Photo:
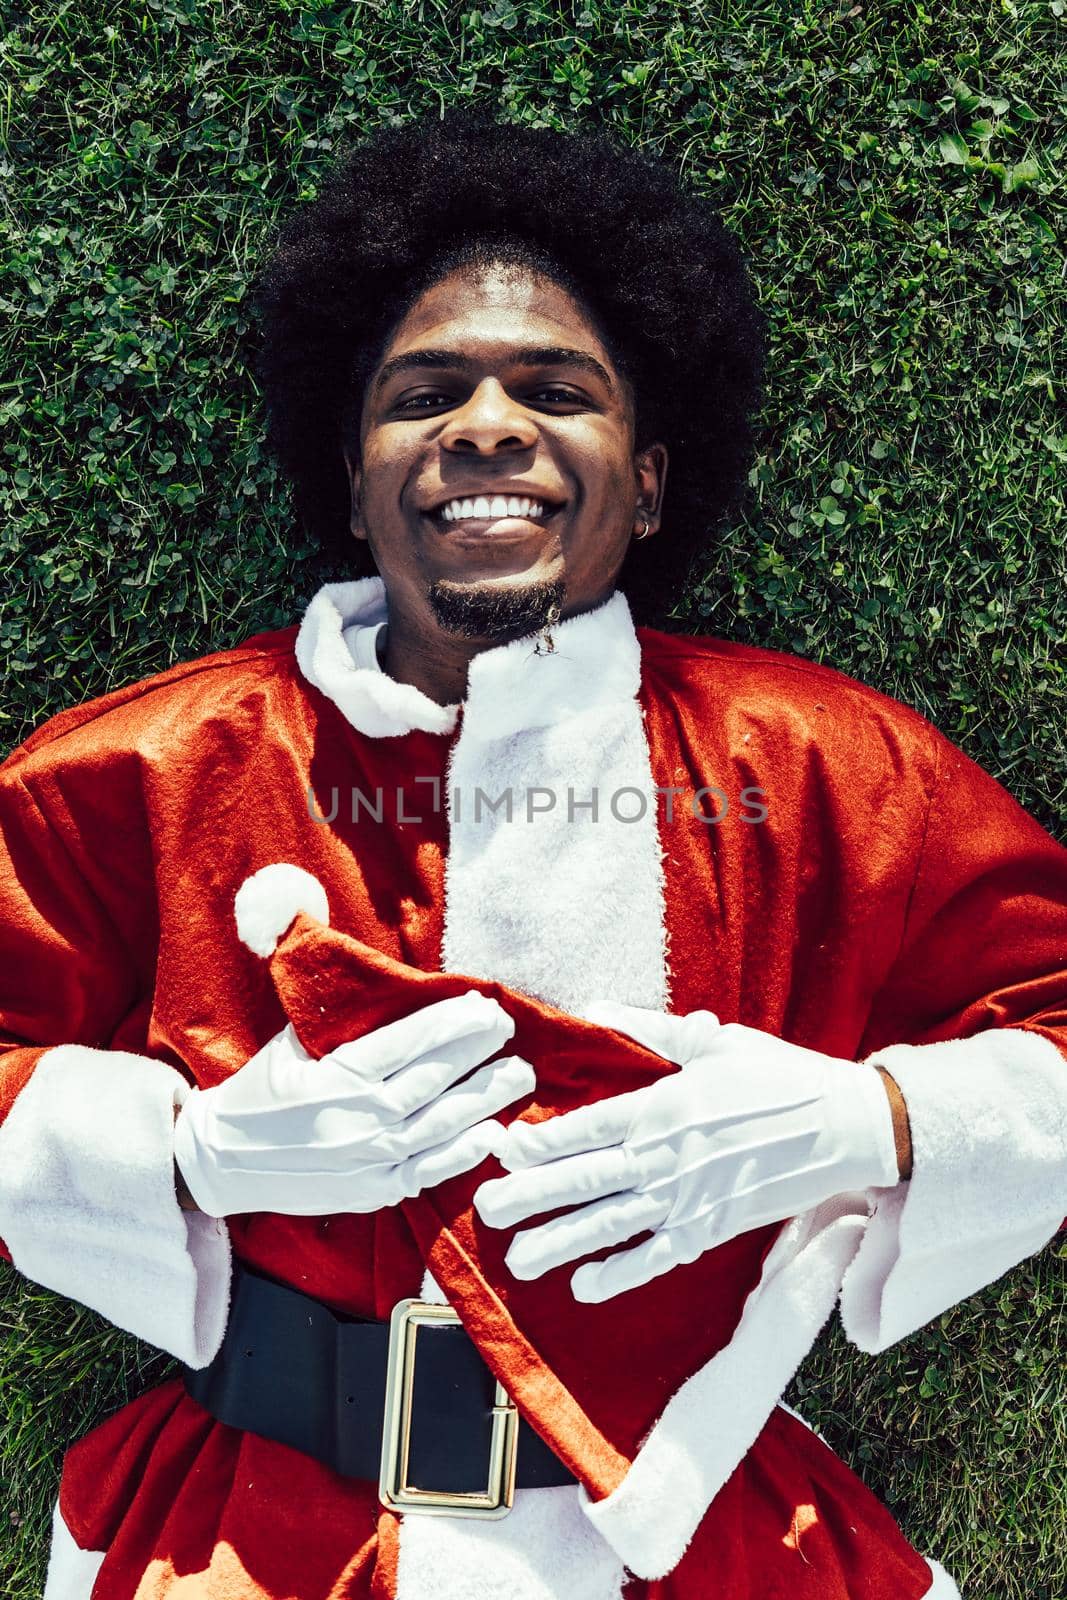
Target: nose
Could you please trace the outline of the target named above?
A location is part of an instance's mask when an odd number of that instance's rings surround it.
[[[493,454],[504,451],[524,450],[535,445],[538,437],[536,424],[527,411],[513,399],[495,378],[488,377],[479,383],[464,404],[452,411],[440,436],[442,447],[461,453]]]

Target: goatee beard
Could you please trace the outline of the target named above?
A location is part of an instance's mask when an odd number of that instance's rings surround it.
[[[428,588],[428,598],[439,623],[449,631],[464,637],[510,639],[541,631],[550,623],[558,621],[564,604],[566,582],[562,580],[509,587],[461,585],[449,580],[436,581]]]

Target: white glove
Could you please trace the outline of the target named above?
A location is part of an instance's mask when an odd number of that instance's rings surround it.
[[[506,1261],[516,1278],[531,1280],[568,1261],[614,1246],[647,1229],[654,1235],[639,1246],[577,1269],[570,1282],[578,1301],[599,1302],[639,1286],[746,1231],[803,1213],[836,1193],[899,1183],[891,1106],[876,1068],[834,1058],[737,1023],[720,1025],[712,1013],[700,1010],[681,1017],[599,1001],[580,1013],[588,1020],[626,1034],[683,1068],[654,1084],[535,1124],[513,1122],[499,1156],[510,1175],[483,1183],[474,1194],[474,1206],[488,1226],[505,1227],[564,1206],[580,1208],[515,1236]]]
[[[199,1209],[215,1217],[263,1211],[305,1216],[378,1211],[474,1167],[500,1146],[505,1129],[488,1118],[534,1089],[534,1069],[520,1057],[503,1057],[466,1077],[471,1068],[495,1054],[514,1032],[515,1021],[492,999],[474,990],[433,1003],[315,1060],[303,1048],[289,1025],[224,1083],[189,1094],[175,1123],[175,1160]]]

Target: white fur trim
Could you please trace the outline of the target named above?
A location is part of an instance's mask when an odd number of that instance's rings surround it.
[[[269,958],[274,952],[278,942],[298,913],[303,912],[329,926],[329,906],[324,888],[314,876],[298,866],[286,863],[275,863],[260,869],[245,880],[235,895],[234,911],[238,935],[242,942],[258,956]]]
[[[620,1600],[625,1576],[621,1561],[582,1515],[576,1486],[518,1490],[509,1516],[496,1521],[407,1515],[401,1521],[396,1600],[534,1600]]]
[[[294,650],[303,676],[334,703],[353,727],[371,737],[396,737],[417,728],[432,733],[449,733],[455,728],[459,705],[441,706],[416,687],[396,681],[376,667],[357,666],[343,634],[354,625],[377,625],[387,618],[384,582],[380,577],[324,585],[311,600],[299,629]]]
[[[747,1299],[740,1322],[729,1344],[680,1387],[658,1419],[620,1486],[595,1503],[583,1495],[585,1513],[638,1578],[661,1579],[677,1565],[711,1502],[755,1441],[783,1391],[833,1310],[843,1273],[856,1251],[868,1216],[866,1196],[848,1192],[787,1223],[766,1258],[760,1282]]]
[[[68,1044],[45,1051],[0,1128],[0,1230],[17,1268],[28,1278],[96,1310],[116,1325],[197,1368],[208,1364],[221,1343],[229,1312],[230,1240],[224,1222],[178,1208],[173,1173],[173,1114],[191,1091],[183,1076],[166,1063],[124,1052]]]
[[[53,1512],[50,1557],[42,1600],[90,1600],[94,1583],[105,1557],[105,1552],[84,1551],[78,1546],[63,1520],[57,1500]]]
[[[602,997],[662,1010],[667,1003],[663,866],[655,789],[640,703],[640,648],[625,597],[619,590],[602,606],[565,620],[554,629],[555,653],[536,655],[534,638],[519,639],[473,658],[462,727],[452,752],[446,789],[450,831],[442,960],[443,969],[501,981],[567,1011]],[[491,803],[510,795],[511,821],[504,802],[495,810],[477,795],[480,789]],[[597,815],[579,808],[596,794]]]
[[[868,1059],[883,1064],[900,1085],[911,1123],[913,1166],[912,1178],[890,1189],[870,1190],[875,1209],[864,1240],[841,1285],[841,1320],[846,1335],[861,1351],[879,1353],[1003,1275],[1054,1237],[1067,1211],[1067,1059],[1047,1037],[1021,1028],[999,1028],[964,1039],[885,1048]]]

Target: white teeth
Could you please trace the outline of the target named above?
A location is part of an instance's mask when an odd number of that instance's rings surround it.
[[[543,503],[524,498],[497,496],[491,498],[482,496],[472,499],[456,499],[447,503],[439,513],[446,522],[454,522],[472,518],[485,519],[503,517],[524,517],[535,520],[544,516]]]

